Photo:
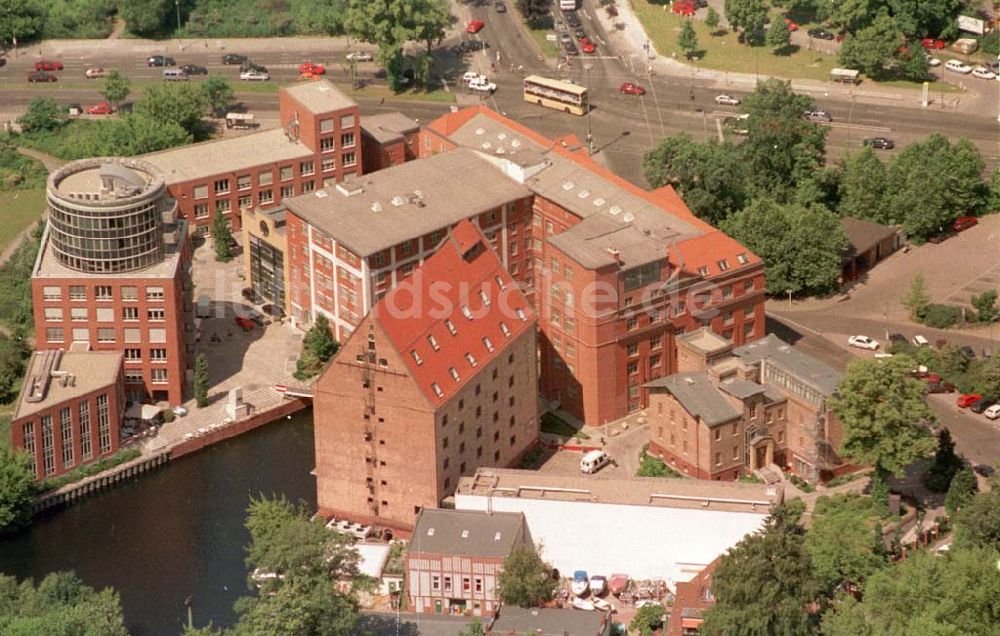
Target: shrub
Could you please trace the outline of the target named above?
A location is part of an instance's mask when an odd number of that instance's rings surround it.
[[[961,308],[956,306],[951,305],[931,304],[928,307],[922,321],[927,326],[940,329],[951,327],[959,323],[962,319],[963,313]]]
[[[680,477],[680,475],[659,458],[648,454],[648,445],[643,448],[640,458],[640,465],[637,471],[637,476],[648,477]]]

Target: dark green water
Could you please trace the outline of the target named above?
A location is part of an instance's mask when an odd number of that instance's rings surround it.
[[[185,598],[192,596],[196,626],[212,621],[218,626],[229,626],[236,620],[231,606],[247,589],[244,547],[249,537],[242,524],[250,495],[281,493],[294,501],[305,500],[312,509],[316,503],[315,480],[309,473],[314,467],[312,412],[306,411],[172,462],[153,472],[72,505],[45,513],[28,531],[0,543],[0,572],[19,577],[41,577],[55,570],[75,570],[87,584],[97,588],[112,586],[120,592],[128,630],[136,636],[173,636],[179,634],[186,619]]]

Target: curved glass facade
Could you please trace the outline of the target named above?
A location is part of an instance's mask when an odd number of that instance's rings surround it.
[[[153,167],[136,159],[86,159],[67,165],[50,176],[47,196],[49,209],[50,242],[57,259],[68,268],[89,273],[117,273],[135,271],[157,264],[164,259],[163,212],[176,203],[167,198],[164,181]]]

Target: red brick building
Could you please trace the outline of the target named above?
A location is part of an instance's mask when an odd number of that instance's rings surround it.
[[[190,280],[191,253],[186,221],[176,218],[176,203],[167,196],[163,177],[153,166],[137,159],[99,159],[75,161],[50,174],[47,195],[49,218],[31,280],[36,340],[38,350],[68,349],[124,352],[126,394],[129,400],[182,402],[190,352],[187,332],[191,325]]]
[[[314,410],[318,507],[327,516],[342,517],[371,524],[411,529],[421,509],[437,507],[453,490],[462,475],[470,475],[480,466],[510,466],[537,440],[536,316],[479,230],[464,220],[441,243],[437,251],[412,273],[412,278],[390,290],[355,329],[314,387]]]
[[[11,424],[12,447],[23,450],[33,457],[36,477],[40,479],[56,477],[72,469],[115,453],[120,446],[120,429],[125,407],[123,357],[120,352],[98,352],[50,350],[35,352],[29,362],[24,384],[16,405]]]
[[[649,422],[650,452],[684,473],[702,479],[733,480],[756,471],[790,470],[811,481],[827,478],[846,466],[833,452],[841,440],[841,428],[834,414],[826,408],[826,398],[835,391],[839,373],[823,364],[792,349],[773,335],[735,349],[731,342],[706,329],[678,337],[678,372],[645,385],[650,392]]]
[[[316,190],[340,181],[350,175],[360,175],[362,169],[360,114],[357,104],[325,79],[283,87],[279,92],[279,111],[281,128],[243,134],[148,154],[141,158],[160,169],[164,175],[170,195],[177,200],[179,214],[190,223],[196,234],[208,234],[214,214],[222,214],[237,231],[240,226],[240,210],[271,207],[287,198]]]
[[[361,123],[363,170],[366,174],[400,164],[417,158],[420,126],[417,122],[397,112],[391,112],[362,116]]]
[[[534,547],[523,513],[486,512],[433,509],[423,509],[418,516],[404,562],[405,589],[409,598],[409,605],[417,613],[492,616],[501,604],[498,578],[504,560],[515,547]]]
[[[672,608],[664,632],[664,636],[697,636],[703,621],[703,612],[714,604],[715,600],[711,590],[711,583],[712,577],[722,557],[714,560],[697,575],[688,582],[677,582],[677,590]]]

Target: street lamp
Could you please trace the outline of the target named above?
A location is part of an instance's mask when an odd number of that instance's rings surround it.
[[[587,117],[588,129],[587,136],[588,154],[593,156],[594,152],[592,132],[591,103],[588,94],[587,101]],[[588,92],[590,87],[590,70],[592,69],[593,65],[589,63],[585,63],[583,67],[586,73]]]

